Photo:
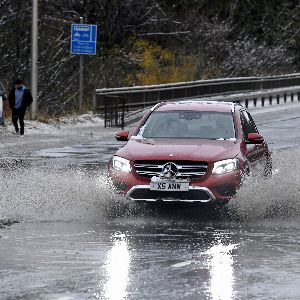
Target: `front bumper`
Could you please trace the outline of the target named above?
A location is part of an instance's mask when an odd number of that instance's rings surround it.
[[[216,200],[214,196],[210,190],[204,187],[191,186],[188,191],[184,192],[180,191],[154,191],[150,190],[150,185],[138,185],[134,186],[127,192],[126,197],[131,200],[140,201],[154,201],[177,202],[177,201],[184,202],[203,202],[201,203],[211,202]]]
[[[199,178],[195,178],[191,179],[190,184],[189,191],[185,192],[155,191],[150,190],[150,179],[148,178],[142,177],[133,172],[131,173],[126,173],[116,172],[115,170],[109,169],[109,175],[112,182],[118,192],[124,194],[129,200],[136,201],[168,201],[176,202],[174,201],[187,202],[200,202],[204,203],[218,201],[222,201],[227,202],[235,196],[236,192],[240,185],[241,181],[241,172],[237,170],[221,175],[214,175],[209,173]]]

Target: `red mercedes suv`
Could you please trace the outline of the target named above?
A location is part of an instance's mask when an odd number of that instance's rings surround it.
[[[159,103],[146,113],[132,133],[129,139],[129,131],[122,131],[116,134],[116,139],[120,141],[128,141],[126,145],[115,153],[109,162],[108,170],[111,181],[118,192],[123,193],[129,200],[155,201],[159,200],[167,201],[203,202],[226,203],[234,197],[245,175],[250,173],[269,177],[272,171],[271,155],[267,144],[264,139],[259,133],[250,113],[241,105],[230,102],[181,101]]]

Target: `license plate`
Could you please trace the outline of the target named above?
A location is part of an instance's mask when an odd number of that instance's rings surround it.
[[[185,181],[157,181],[155,182],[151,182],[150,185],[150,190],[159,191],[188,191],[189,189],[189,182]]]

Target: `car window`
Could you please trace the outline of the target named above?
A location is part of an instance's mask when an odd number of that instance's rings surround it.
[[[145,138],[186,138],[209,139],[235,139],[235,132],[233,118],[231,113],[206,112],[184,111],[177,111],[175,112],[153,112],[149,117],[145,124],[141,129],[139,135]]]
[[[240,112],[241,123],[244,135],[244,137],[247,137],[249,133],[258,133],[258,131],[254,121],[252,117],[247,111],[244,110]]]

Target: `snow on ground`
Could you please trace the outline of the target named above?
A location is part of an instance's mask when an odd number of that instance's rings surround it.
[[[41,149],[51,148],[84,143],[90,143],[101,140],[113,140],[115,132],[120,129],[114,128],[104,128],[104,120],[98,115],[91,112],[79,116],[65,117],[58,120],[49,120],[47,124],[37,121],[25,120],[25,135],[21,136],[16,134],[11,121],[7,119],[5,121],[6,126],[0,126],[0,160],[16,155],[21,156],[27,153]]]
[[[57,135],[61,134],[64,135],[67,131],[72,131],[76,128],[84,128],[96,126],[104,126],[104,120],[98,115],[91,112],[78,116],[65,117],[58,119],[49,119],[48,123],[44,123],[37,121],[29,120],[25,120],[25,131],[26,135],[29,134],[53,134]],[[15,135],[14,127],[13,126],[11,120],[5,120],[6,126],[0,126],[0,138],[3,136]]]

